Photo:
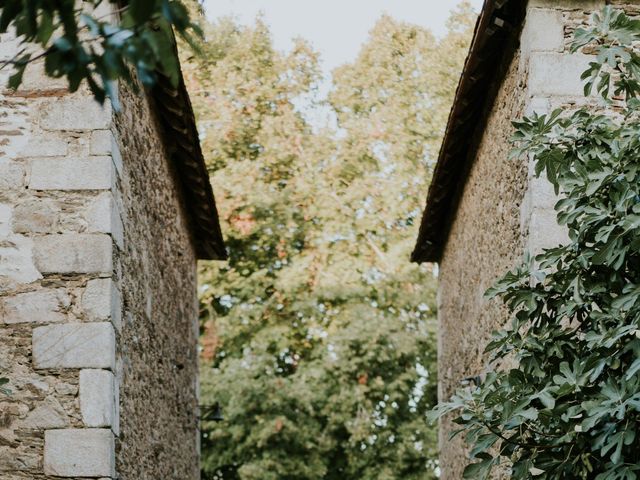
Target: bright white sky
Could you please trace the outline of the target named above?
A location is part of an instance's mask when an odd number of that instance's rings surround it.
[[[335,67],[354,59],[362,43],[366,40],[368,32],[380,16],[386,12],[395,18],[415,23],[429,28],[437,35],[444,33],[448,12],[458,4],[460,0],[204,0],[206,14],[211,20],[224,15],[233,15],[242,23],[251,23],[260,12],[264,14],[266,21],[271,27],[276,47],[285,50],[289,50],[291,38],[299,36],[311,41],[315,49],[320,52],[325,73],[329,73]],[[470,0],[478,12],[483,0]]]

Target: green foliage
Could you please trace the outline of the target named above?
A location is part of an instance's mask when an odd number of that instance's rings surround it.
[[[96,98],[101,104],[108,95],[117,108],[117,98],[114,82],[119,79],[131,80],[131,70],[134,69],[143,85],[152,87],[159,72],[177,85],[179,77],[179,69],[172,31],[191,42],[191,33],[199,33],[199,28],[190,21],[188,9],[179,0],[132,0],[125,2],[105,0],[90,0],[78,3],[74,0],[0,0],[0,33],[6,33],[9,28],[14,28],[23,45],[13,58],[1,63],[1,67],[12,66],[14,71],[9,80],[9,87],[15,89],[21,85],[24,72],[29,64],[43,57],[46,74],[55,78],[67,77],[70,91],[76,91],[85,80]]]
[[[225,422],[203,421],[203,469],[205,478],[256,480],[350,480],[433,479],[436,466],[436,430],[425,423],[425,414],[436,403],[435,334],[435,280],[429,267],[409,264],[408,260],[431,166],[464,57],[474,16],[469,8],[460,11],[450,33],[440,41],[422,28],[382,17],[355,62],[336,70],[328,103],[318,99],[318,55],[301,39],[287,55],[273,49],[269,31],[260,19],[251,27],[241,27],[226,19],[204,29],[208,42],[201,46],[202,54],[187,61],[183,71],[197,111],[204,152],[211,171],[230,254],[230,263],[205,265],[200,269],[203,336],[202,402],[206,405],[222,404]],[[312,120],[320,109],[337,117],[339,133]],[[438,65],[455,63],[442,72]]]
[[[617,108],[602,113],[584,108],[531,117],[515,123],[515,155],[531,155],[536,162],[536,175],[544,173],[561,197],[555,208],[559,223],[568,227],[569,244],[547,250],[503,277],[488,293],[489,297],[501,297],[512,314],[511,328],[497,332],[487,348],[496,367],[479,385],[460,390],[448,403],[439,406],[434,416],[458,411],[457,421],[471,446],[472,464],[465,470],[465,478],[487,479],[494,466],[504,461],[511,465],[511,478],[629,480],[639,478],[640,424],[640,105],[640,68],[632,44],[640,39],[640,23],[608,7],[593,19],[593,26],[575,31],[574,50],[586,45],[593,46],[598,54],[583,78],[587,80],[587,91],[595,85],[606,104]],[[610,84],[618,101],[611,98]]]

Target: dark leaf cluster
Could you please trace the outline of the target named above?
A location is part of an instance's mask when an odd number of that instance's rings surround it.
[[[190,42],[192,34],[200,34],[199,27],[191,22],[188,9],[179,0],[90,0],[79,3],[73,0],[0,0],[0,34],[6,33],[12,28],[21,41],[21,47],[12,58],[2,63],[0,67],[12,67],[14,72],[9,79],[9,87],[15,89],[21,86],[25,69],[34,62],[43,58],[46,75],[56,78],[67,78],[70,91],[76,91],[85,80],[95,98],[102,104],[108,96],[117,109],[116,80],[123,79],[131,83],[133,70],[143,85],[152,86],[156,81],[159,73],[177,84],[179,77],[179,68],[174,36],[174,31]]]

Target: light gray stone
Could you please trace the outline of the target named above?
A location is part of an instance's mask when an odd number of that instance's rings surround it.
[[[44,199],[38,198],[16,205],[13,216],[13,231],[17,233],[48,233],[52,232],[56,221],[56,210],[51,201]]]
[[[53,325],[35,328],[33,332],[33,360],[35,368],[113,368],[115,361],[115,336],[113,326],[107,322],[82,323]]]
[[[90,280],[82,296],[82,307],[89,321],[111,320],[119,331],[121,322],[120,315],[120,311],[121,299],[119,291],[112,279],[109,278]]]
[[[525,113],[528,117],[535,113],[539,115],[548,114],[551,109],[550,100],[545,97],[532,97],[527,104]]]
[[[43,110],[40,124],[43,129],[50,130],[68,130],[79,131],[88,130],[107,129],[111,122],[111,108],[109,102],[105,102],[104,107],[98,104],[91,95],[81,94],[61,97],[50,102]]]
[[[20,427],[30,429],[44,429],[63,428],[69,425],[69,418],[64,409],[57,400],[53,396],[49,396],[45,400],[43,404],[38,406],[28,414],[24,421],[21,422]]]
[[[110,236],[105,234],[71,234],[48,235],[34,238],[34,252],[35,262],[41,273],[112,273],[112,241]]]
[[[80,371],[80,406],[84,424],[89,427],[112,427],[114,423],[115,405],[115,385],[114,376],[110,371],[104,370],[85,369]]]
[[[44,61],[40,61],[29,64],[25,70],[22,83],[17,93],[28,91],[36,91],[44,96],[45,92],[54,90],[63,91],[68,90],[68,85],[66,77],[58,78],[54,78],[47,76],[44,70]]]
[[[11,235],[0,244],[0,284],[6,281],[27,284],[43,277],[35,267],[33,257],[33,243],[32,239],[21,235]]]
[[[545,95],[571,96],[580,97],[584,95],[582,82],[579,76],[588,68],[589,62],[593,60],[591,56],[582,54],[540,53],[532,53],[530,58],[528,87],[530,96]]]
[[[554,52],[562,52],[564,48],[564,28],[562,11],[550,9],[532,8],[528,8],[525,25],[521,37],[521,48],[524,55],[528,55],[531,52],[547,51]]]
[[[117,144],[117,142],[114,137],[113,148],[111,154],[113,163],[116,169],[117,174],[121,176],[123,169],[123,162],[120,150]]]
[[[555,211],[548,208],[535,208],[535,205],[530,216],[527,243],[528,250],[533,256],[542,253],[543,249],[557,247],[565,244],[569,241],[567,229],[563,226],[558,225]]]
[[[93,232],[110,233],[112,232],[112,221],[113,197],[111,192],[102,192],[93,199],[87,208],[86,219],[89,231]]]
[[[23,187],[25,174],[24,166],[20,163],[12,161],[7,158],[0,158],[0,189],[7,190],[19,189]]]
[[[113,180],[113,169],[111,158],[107,156],[96,156],[82,159],[68,158],[39,158],[31,160],[30,165],[31,169],[29,187],[34,190],[107,190],[111,188]]]
[[[57,393],[61,395],[77,395],[78,391],[78,387],[79,386],[66,383],[56,383],[54,388],[56,392]]]
[[[70,299],[67,293],[62,289],[44,289],[35,291],[23,293],[7,297],[0,297],[0,323],[51,323],[64,321],[66,317],[65,309],[69,307],[70,303]]]
[[[605,0],[564,0],[560,1],[556,0],[529,0],[528,5],[529,7],[542,8],[555,8],[561,10],[572,10],[570,9],[586,11],[600,10],[605,4]]]
[[[87,209],[86,219],[89,231],[94,232],[110,233],[117,245],[122,249],[124,245],[124,240],[123,223],[112,192],[104,192],[96,196]]]
[[[115,450],[113,433],[107,429],[65,429],[63,430],[49,430],[45,432],[44,461],[44,474],[62,477],[104,477],[111,478],[115,477]]]
[[[92,155],[111,155],[115,147],[115,140],[113,134],[110,130],[97,130],[92,132],[91,137],[91,143],[90,150]]]
[[[48,135],[44,133],[31,139],[19,153],[19,157],[48,157],[63,156],[67,155],[68,149],[68,144],[67,139],[57,134]]]
[[[11,204],[0,204],[0,241],[7,238],[12,234],[11,222],[13,214],[13,210]]]

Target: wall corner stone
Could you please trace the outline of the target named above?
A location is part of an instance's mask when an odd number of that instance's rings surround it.
[[[45,431],[44,462],[44,474],[59,477],[92,477],[115,478],[115,445],[113,433],[108,429],[60,429]]]
[[[114,426],[115,408],[115,382],[113,373],[107,370],[95,369],[84,369],[80,371],[80,384],[79,388],[80,406],[83,422],[88,427],[107,427],[111,428]]]
[[[116,349],[114,328],[110,322],[95,322],[93,323],[76,323],[42,326],[34,329],[32,339],[34,368],[39,369],[64,368],[84,368],[113,369],[115,365],[115,355]]]

